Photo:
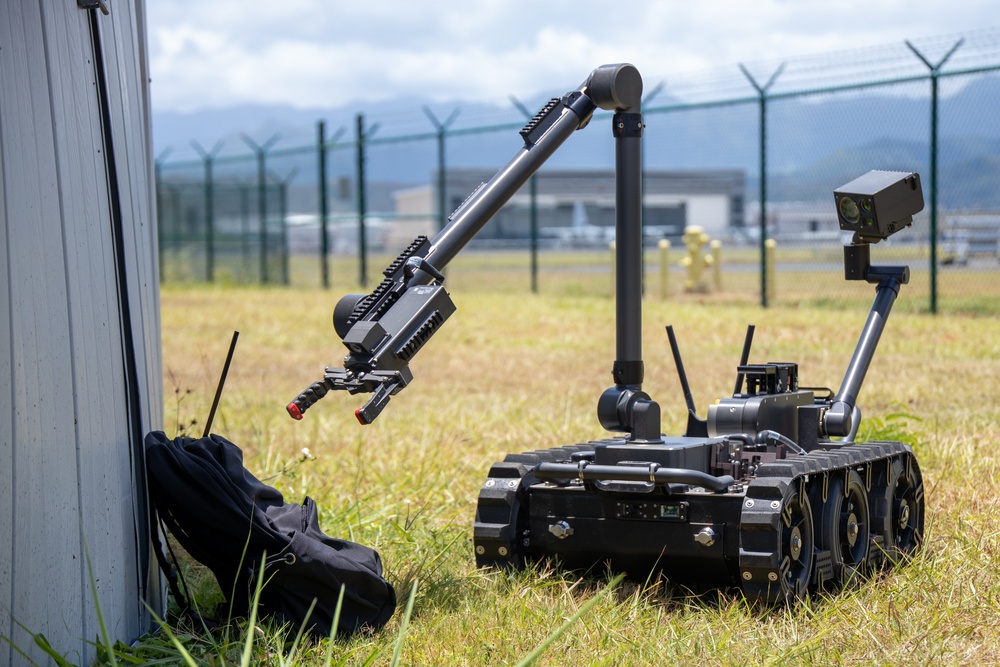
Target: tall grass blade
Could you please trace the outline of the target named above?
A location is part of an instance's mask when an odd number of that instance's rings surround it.
[[[334,613],[328,644],[328,648],[325,661],[325,667],[331,667],[332,662],[333,650],[334,645],[345,593],[345,585],[341,584],[340,590]]]
[[[317,599],[314,597],[301,624],[288,654],[289,660],[294,660],[294,657],[298,649],[298,646],[306,628],[308,627],[308,622],[317,603]],[[287,664],[283,658],[280,660],[282,667]]]
[[[171,643],[181,656],[188,667],[199,667],[197,663],[172,631],[168,623],[161,619],[151,607],[144,602],[144,604],[157,624],[166,635]]]
[[[84,538],[84,555],[94,602],[96,614],[103,642],[111,665],[117,667],[117,661],[114,650],[114,645],[107,630],[102,611],[99,599],[91,560],[89,556],[89,551]]]
[[[29,633],[33,637],[34,643],[54,661],[58,667],[77,667],[56,651],[51,645],[43,633],[33,634]],[[25,654],[15,647],[23,656]]]
[[[261,591],[263,586],[265,565],[267,553],[264,551],[261,556],[256,586],[250,609],[250,618],[247,625],[246,636],[243,653],[241,659],[241,667],[250,667],[257,619],[257,615]]]
[[[412,614],[418,583],[415,579],[412,586],[407,604],[395,645],[393,657],[390,663],[391,667],[397,667],[402,647],[405,634]]]
[[[624,578],[624,574],[619,574],[597,595],[592,598],[586,603],[571,617],[566,621],[555,631],[551,634],[530,653],[518,663],[516,667],[526,667],[531,664],[557,639],[583,615],[598,602],[610,591]]]
[[[0,641],[5,642],[25,660],[25,664],[31,663],[30,657],[9,637],[5,635],[0,635]],[[37,639],[36,642],[37,645]]]

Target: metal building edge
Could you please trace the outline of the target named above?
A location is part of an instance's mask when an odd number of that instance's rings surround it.
[[[163,586],[151,566],[141,437],[146,431],[162,427],[162,373],[148,63],[143,0],[113,4],[106,15],[98,8],[15,0],[0,6],[0,218],[0,376],[12,390],[0,394],[0,545],[0,632],[38,663],[48,660],[29,633],[43,633],[54,649],[73,662],[90,663],[96,658],[97,604],[113,639],[130,643],[153,627],[150,611],[164,611]],[[20,653],[3,641],[0,666],[23,659]]]

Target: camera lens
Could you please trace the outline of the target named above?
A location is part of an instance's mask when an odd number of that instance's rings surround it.
[[[862,200],[861,204],[861,208],[866,212],[870,213],[872,210],[872,200],[867,198]]]
[[[857,224],[860,219],[860,211],[856,202],[849,197],[845,196],[840,199],[839,206],[839,210],[842,217],[850,224]]]

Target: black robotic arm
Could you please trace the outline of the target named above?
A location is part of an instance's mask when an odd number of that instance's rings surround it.
[[[560,98],[552,98],[520,131],[525,145],[487,182],[481,185],[450,215],[448,224],[432,238],[418,237],[385,269],[383,281],[368,295],[347,295],[339,301],[333,313],[334,326],[348,351],[342,368],[327,368],[323,378],[311,385],[286,406],[290,416],[300,420],[306,410],[332,390],[373,394],[355,414],[361,424],[371,424],[392,397],[412,381],[409,361],[456,309],[443,284],[443,269],[573,132],[586,126],[596,109],[623,111],[639,107],[643,81],[635,67],[626,63],[597,67],[582,85]]]

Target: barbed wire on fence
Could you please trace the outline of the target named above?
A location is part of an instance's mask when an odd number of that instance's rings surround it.
[[[989,225],[989,215],[1000,210],[1000,196],[986,185],[1000,178],[1000,133],[992,119],[1000,93],[1000,28],[985,28],[956,35],[943,35],[900,43],[778,60],[743,62],[723,69],[645,76],[649,97],[642,107],[648,123],[646,168],[651,172],[742,170],[745,181],[744,193],[729,200],[734,227],[724,230],[730,243],[759,247],[768,236],[790,239],[795,217],[807,216],[803,229],[826,233],[828,213],[788,213],[864,166],[928,171],[933,214],[918,221],[932,293],[920,295],[936,310],[937,244],[943,243],[941,263],[967,259],[969,230],[953,215],[937,226],[937,215],[978,208],[978,226]],[[492,173],[517,145],[516,131],[523,125],[523,111],[512,103],[509,108],[423,107],[374,119],[357,112],[351,121],[332,125],[323,142],[300,143],[307,132],[298,128],[274,137],[225,138],[195,161],[161,148],[156,162],[162,262],[209,262],[208,279],[213,278],[216,247],[195,249],[191,243],[231,243],[241,228],[250,230],[259,268],[229,271],[236,280],[302,280],[303,271],[289,270],[288,253],[348,250],[364,268],[369,250],[380,251],[378,243],[402,243],[398,237],[423,224],[429,232],[439,227],[457,194],[450,191],[460,172]],[[551,159],[552,169],[605,170],[610,166],[609,136],[589,134]],[[498,222],[514,242],[527,228],[512,215]],[[314,234],[336,234],[334,242],[301,242],[306,228]],[[271,231],[287,245],[275,258],[268,259]],[[207,275],[204,270],[165,271],[165,279]],[[242,197],[217,195],[205,175]],[[272,178],[263,186],[261,173],[288,174],[295,170],[295,179]],[[600,205],[592,195],[584,207],[598,218]],[[538,258],[531,256],[531,286],[537,286]],[[697,218],[695,201],[688,199],[684,216]],[[766,277],[761,249],[758,269],[761,284]],[[326,180],[319,188],[320,162],[325,160]],[[246,189],[253,187],[251,212],[246,210]],[[943,292],[959,294],[970,290],[944,285]],[[943,119],[936,116],[939,91]],[[331,196],[323,209],[320,191]],[[666,191],[649,196],[670,198]],[[237,244],[246,255],[247,241]],[[366,270],[356,275],[364,283]]]

